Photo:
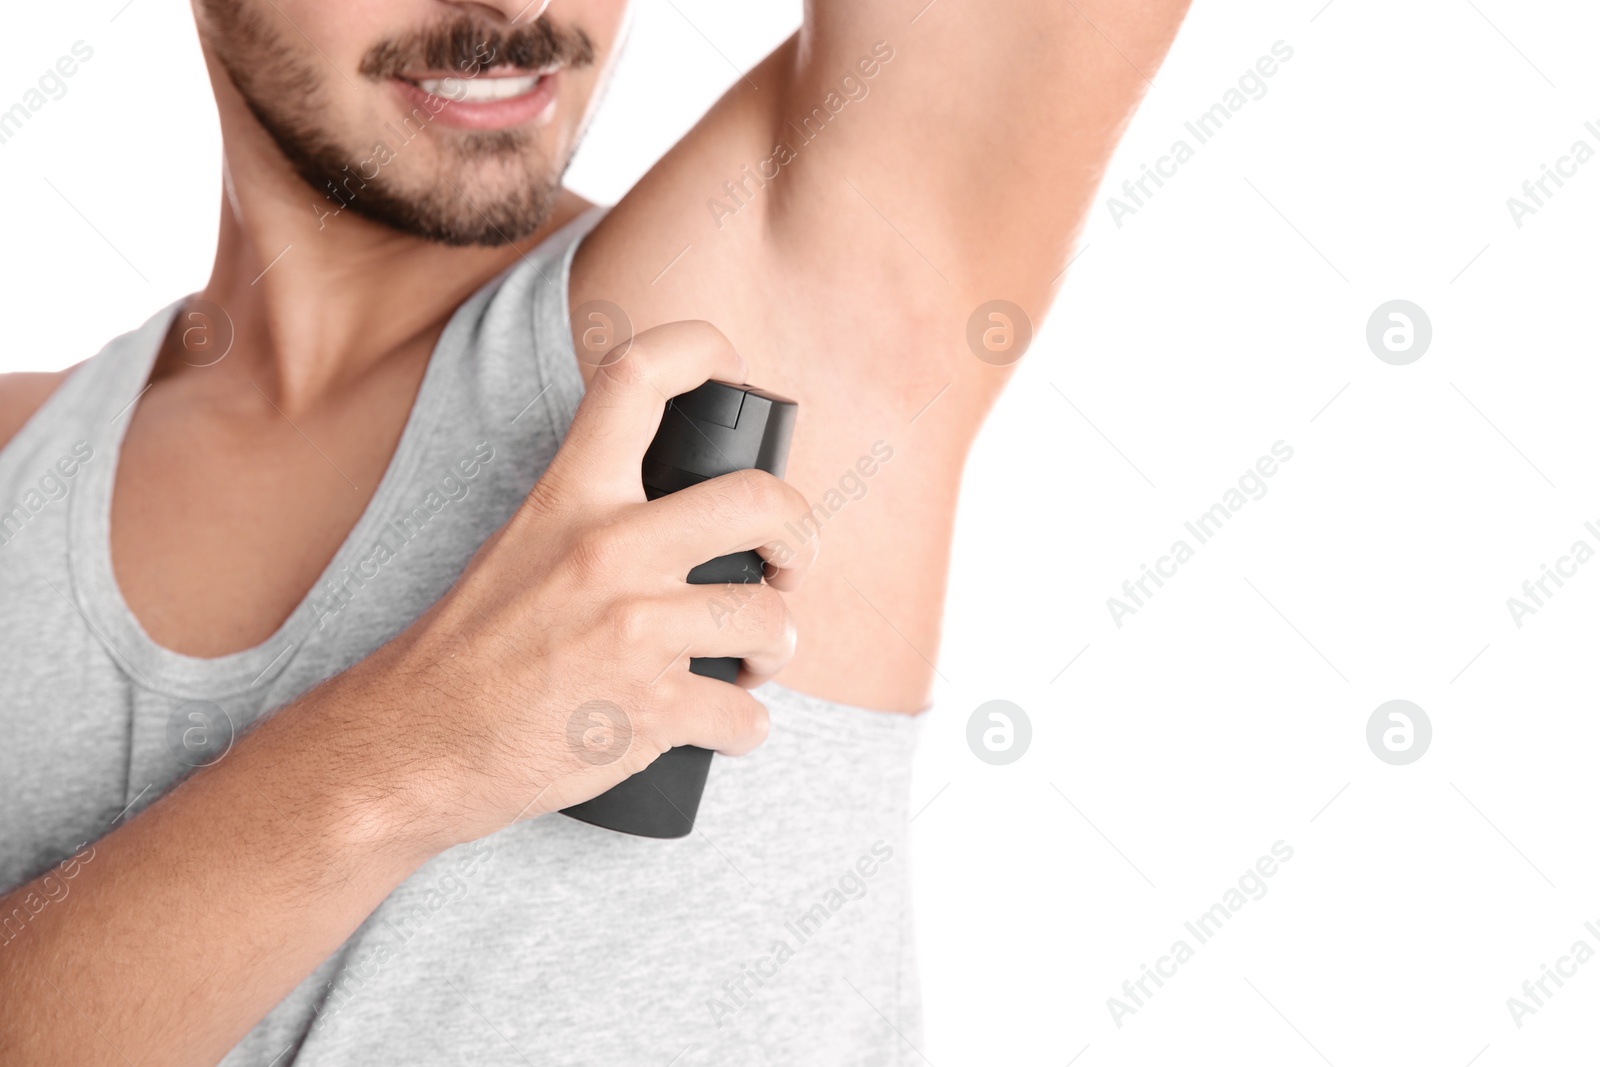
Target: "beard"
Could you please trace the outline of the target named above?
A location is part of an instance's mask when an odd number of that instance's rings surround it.
[[[386,123],[379,140],[365,143],[354,133],[346,137],[318,120],[331,114],[322,85],[328,78],[345,76],[319,55],[310,56],[274,31],[273,19],[248,0],[207,0],[208,41],[252,114],[299,177],[332,204],[402,233],[453,246],[502,246],[531,235],[550,217],[569,159],[551,160],[535,131],[526,129],[480,131],[451,129],[441,137],[430,126],[433,117],[448,102],[435,96],[396,123]],[[559,29],[542,16],[525,27],[499,28],[462,13],[418,31],[377,42],[364,56],[358,73],[379,85],[406,71],[448,70],[468,79],[500,64],[528,71],[557,64],[572,68],[593,64],[593,46],[583,31]]]

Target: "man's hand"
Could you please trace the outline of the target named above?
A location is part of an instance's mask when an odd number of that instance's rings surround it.
[[[738,471],[647,503],[640,481],[641,460],[661,420],[666,400],[713,378],[743,382],[745,365],[720,332],[705,322],[676,322],[641,332],[594,376],[561,450],[518,513],[483,546],[453,590],[393,643],[341,680],[344,687],[376,686],[387,713],[373,726],[403,747],[386,788],[412,806],[398,817],[447,845],[478,837],[523,816],[552,811],[600,794],[674,746],[693,745],[738,755],[758,745],[767,733],[766,709],[742,688],[689,673],[690,657],[743,657],[742,685],[754,685],[783,668],[795,650],[795,630],[780,591],[796,589],[817,552],[816,538],[790,550],[783,525],[808,511],[804,497],[764,471]],[[758,586],[688,585],[687,572],[711,558],[753,548],[767,561],[769,581]],[[450,812],[441,826],[429,812]]]
[[[565,444],[520,511],[482,547],[452,591],[391,643],[267,719],[219,763],[203,769],[94,845],[94,862],[78,873],[73,889],[0,949],[0,1063],[214,1064],[347,937],[418,865],[452,845],[600,794],[672,747],[688,743],[738,754],[759,745],[767,730],[766,710],[740,687],[689,674],[690,656],[742,656],[747,686],[783,667],[794,650],[794,629],[779,590],[795,588],[815,556],[816,538],[794,555],[779,540],[784,523],[807,509],[798,492],[760,471],[728,475],[647,503],[639,466],[669,398],[713,377],[743,381],[744,363],[717,329],[682,321],[645,331],[592,381]],[[687,571],[709,558],[754,548],[768,560],[771,585],[730,587],[687,585]],[[0,899],[1,915],[41,888],[36,881]],[[712,612],[711,600],[737,593],[739,610]]]

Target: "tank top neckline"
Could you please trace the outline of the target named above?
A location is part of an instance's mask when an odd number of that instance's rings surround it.
[[[450,382],[452,368],[467,355],[478,312],[509,274],[557,250],[570,252],[606,210],[594,206],[554,231],[539,245],[482,286],[456,308],[436,342],[396,447],[367,505],[320,575],[273,634],[252,647],[217,657],[193,657],[162,646],[149,636],[124,598],[115,577],[110,544],[111,503],[123,439],[171,323],[189,297],[180,298],[116,341],[98,370],[104,377],[93,392],[107,402],[95,420],[106,433],[101,441],[91,440],[101,461],[84,465],[82,490],[69,497],[68,562],[77,609],[136,685],[182,699],[216,699],[244,692],[270,680],[290,660],[292,651],[315,636],[315,594],[331,576],[352,563],[383,524],[397,496],[412,482],[428,452]],[[581,395],[582,381],[569,335],[565,353],[542,354],[530,371],[570,376]],[[539,296],[560,300],[564,317],[567,288],[564,270]],[[101,361],[92,360],[78,371],[87,371]]]

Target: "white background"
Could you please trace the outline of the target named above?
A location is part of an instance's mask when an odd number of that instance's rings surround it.
[[[1593,661],[1600,563],[1590,563],[1518,629],[1505,601],[1600,523],[1592,302],[1600,160],[1589,163],[1518,229],[1505,201],[1582,138],[1600,150],[1594,10],[1576,3],[1201,0],[1123,141],[1056,307],[971,457],[960,517],[938,703],[926,722],[915,790],[915,857],[927,1019],[922,1055],[932,1064],[1555,1064],[1593,1061],[1600,961],[1586,965],[1518,1029],[1505,1001],[1582,938],[1600,952],[1600,864],[1596,864]],[[213,251],[220,142],[186,3],[167,0],[11,5],[0,47],[0,106],[9,106],[78,38],[95,56],[0,154],[2,370],[65,367],[204,280]],[[613,201],[747,67],[798,24],[799,4],[642,0],[627,57],[570,178],[590,198]],[[1159,157],[1279,39],[1295,51],[1250,103],[1137,213],[1115,224],[1103,199]],[[1114,625],[1105,601],[1155,559],[1280,439],[1294,458],[1136,614]],[[1120,1029],[1105,1002],[1175,940],[1280,839],[1294,857]],[[967,716],[994,697],[1018,702],[1033,721],[1032,748],[1009,767],[981,764],[966,747]],[[1394,697],[1416,701],[1434,725],[1431,749],[1409,767],[1380,763],[1364,740],[1368,715]],[[1408,367],[1380,363],[1364,341],[1368,315],[1395,297],[1419,303],[1434,326],[1430,350]]]

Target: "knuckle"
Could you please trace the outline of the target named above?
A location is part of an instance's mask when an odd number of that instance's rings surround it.
[[[709,341],[726,343],[726,338],[720,329],[708,320],[697,318],[685,318],[662,323],[645,332],[661,337],[670,337],[686,343],[701,344]]]
[[[698,343],[710,346],[731,347],[731,343],[722,330],[710,321],[702,319],[688,319],[679,321],[677,325],[691,339]]]
[[[558,500],[561,494],[561,486],[562,478],[560,472],[553,469],[547,469],[546,473],[533,487],[518,510],[517,517],[525,521],[538,521],[555,515],[559,509]]]
[[[773,475],[764,471],[751,469],[737,472],[733,475],[739,500],[743,507],[756,514],[775,514],[779,512],[787,498],[784,483]]]
[[[659,727],[680,714],[684,699],[684,686],[677,671],[662,671],[661,676],[647,686],[641,687],[644,694],[642,700],[649,707],[648,715],[650,722]]]
[[[654,605],[645,600],[623,600],[612,604],[606,611],[606,624],[611,637],[621,646],[630,647],[646,642],[656,630],[654,624],[656,613]]]
[[[595,373],[595,380],[602,388],[625,389],[635,388],[649,382],[649,368],[655,358],[654,348],[647,342],[635,337],[628,344],[626,357],[609,361],[600,366]]]
[[[606,526],[584,532],[573,544],[568,555],[568,563],[581,585],[589,585],[615,577],[625,566],[628,550],[624,536],[615,526]]]

